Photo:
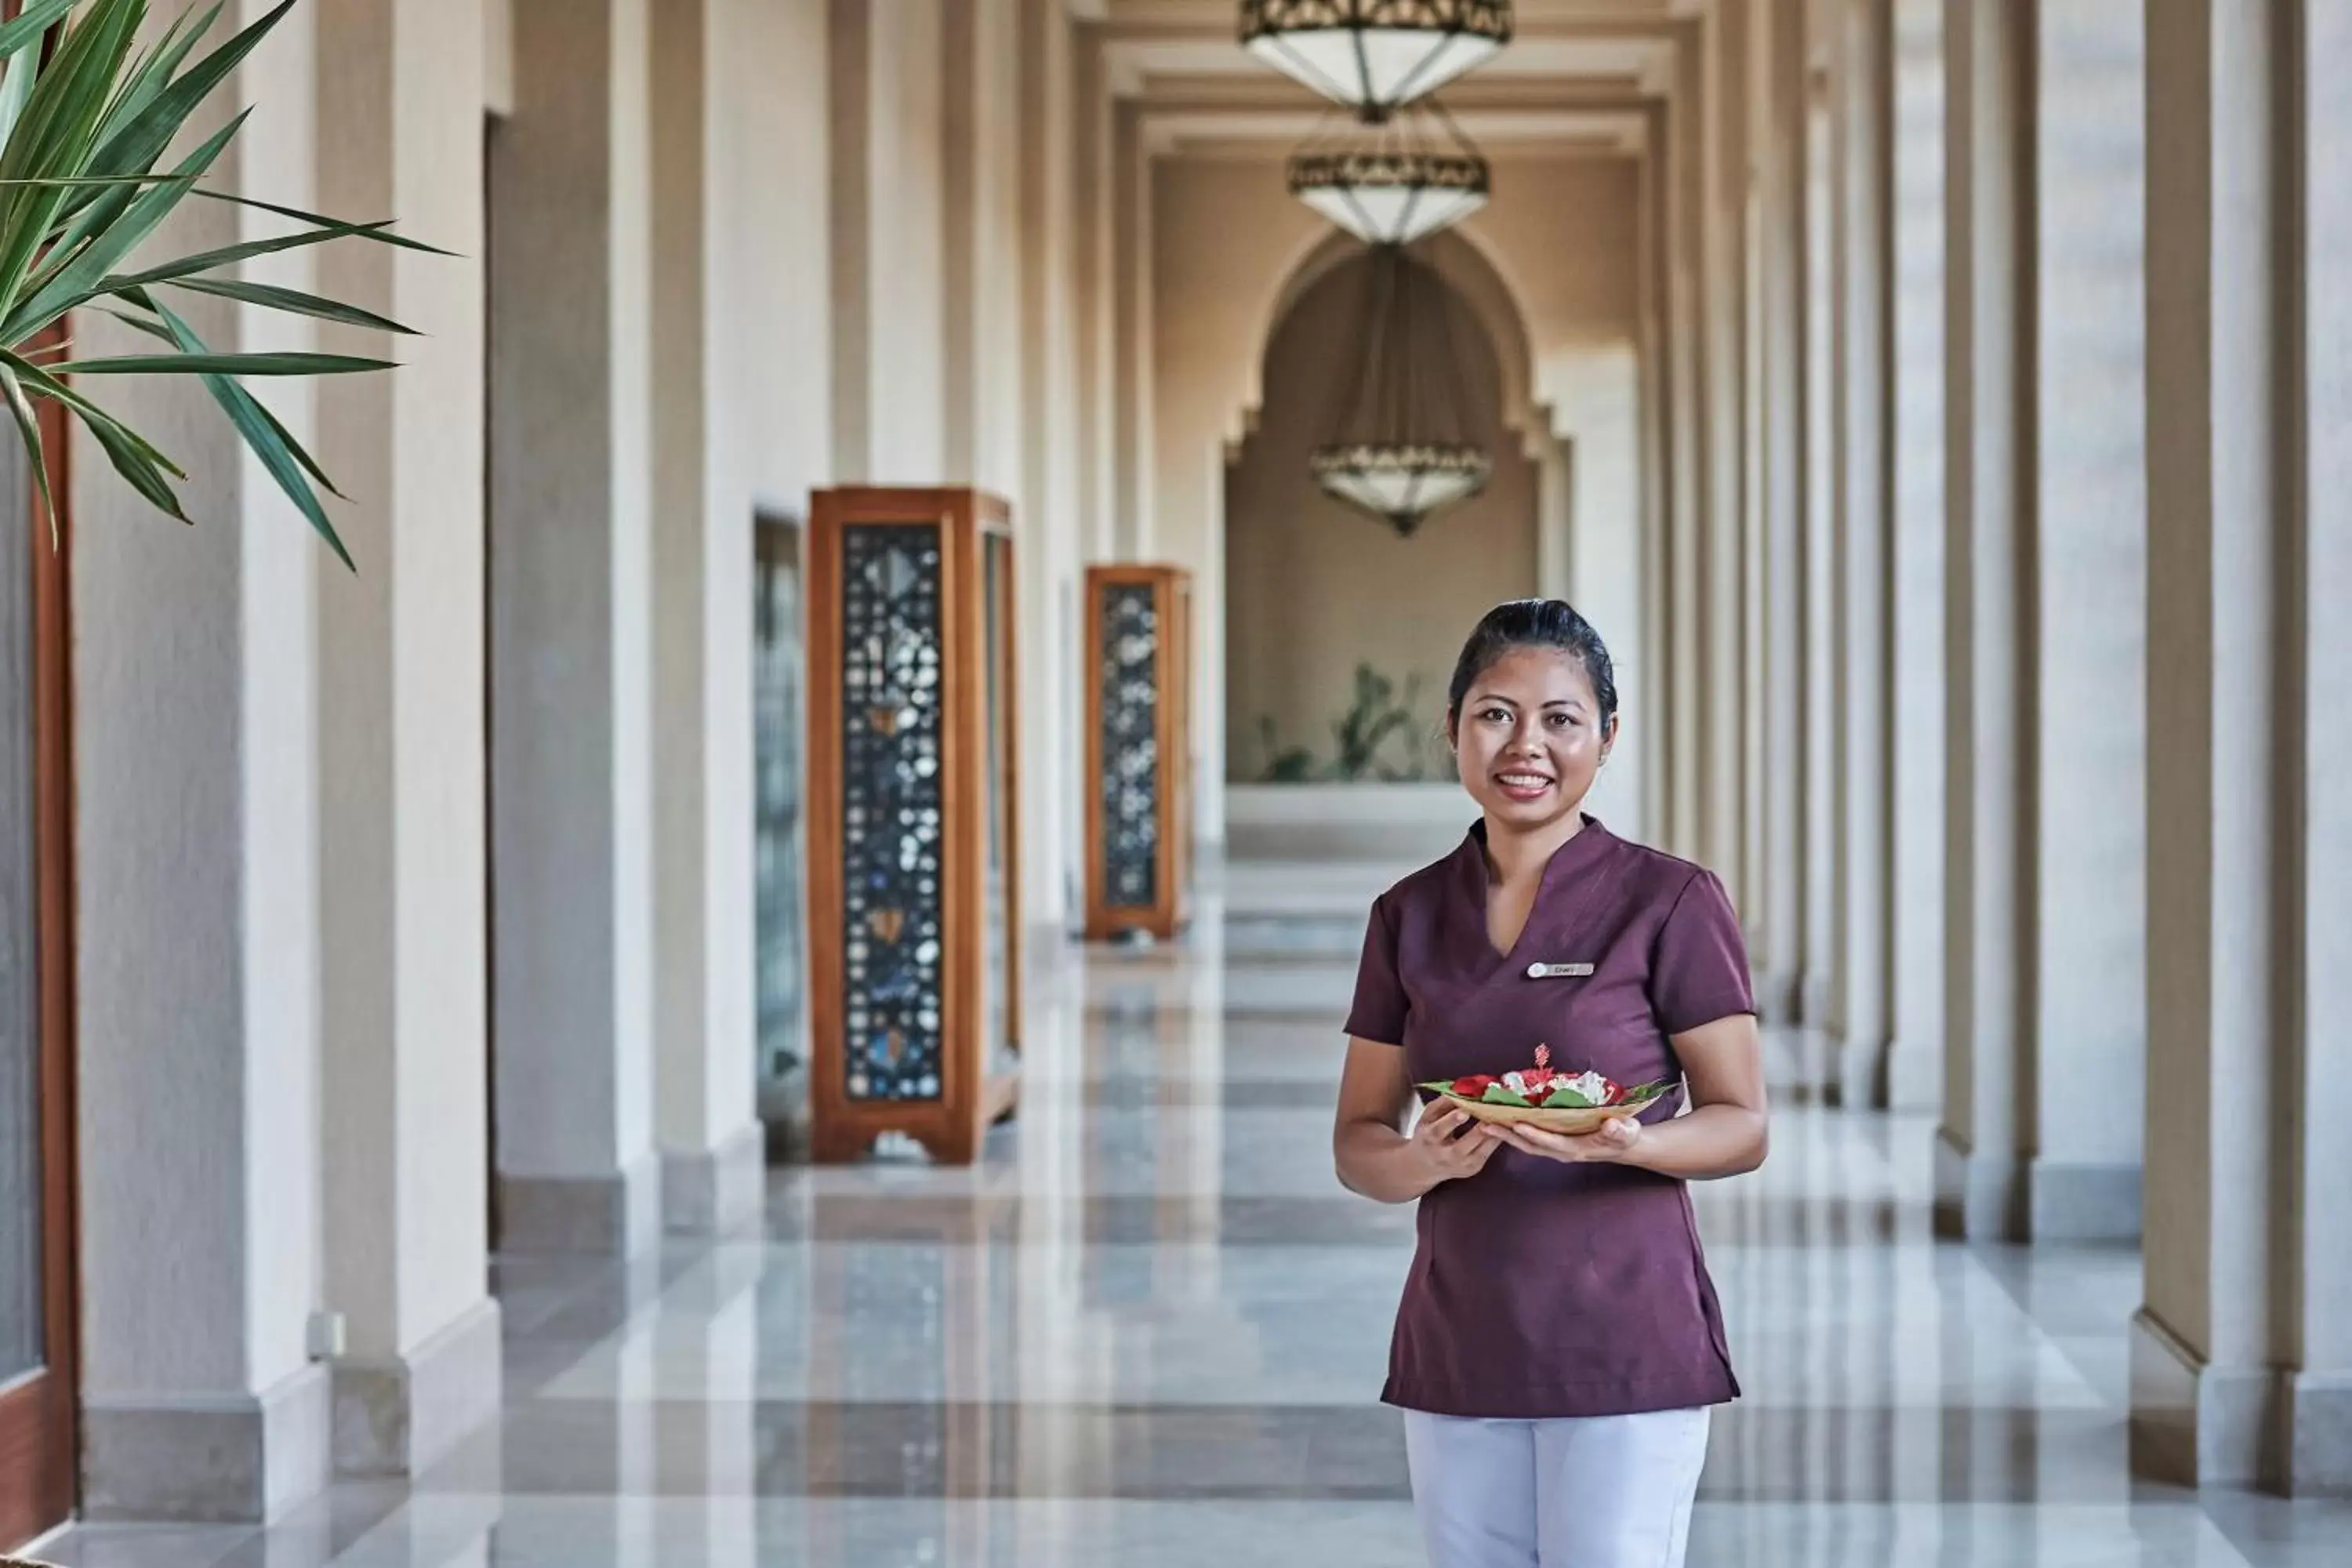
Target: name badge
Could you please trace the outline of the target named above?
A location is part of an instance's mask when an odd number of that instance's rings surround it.
[[[1589,977],[1594,973],[1594,965],[1591,963],[1538,963],[1530,965],[1527,972],[1528,977],[1533,979],[1561,977]]]

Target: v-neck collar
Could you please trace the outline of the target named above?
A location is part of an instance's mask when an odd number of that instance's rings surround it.
[[[1486,958],[1488,975],[1509,970],[1521,956],[1559,881],[1593,864],[1613,837],[1597,817],[1582,813],[1582,827],[1551,854],[1539,878],[1538,889],[1526,919],[1508,952],[1497,952],[1487,932],[1486,912],[1492,880],[1486,856],[1486,826],[1483,818],[1473,823],[1456,854],[1457,865],[1474,905],[1477,952]]]

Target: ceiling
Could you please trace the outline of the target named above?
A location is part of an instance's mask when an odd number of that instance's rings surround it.
[[[1437,95],[1466,133],[1490,153],[1540,149],[1568,155],[1638,156],[1644,148],[1654,110],[1673,89],[1678,50],[1690,46],[1705,0],[1517,0],[1513,40],[1497,57]],[[1072,0],[1112,94],[1134,106],[1149,151],[1159,157],[1278,157],[1312,134],[1340,123],[1329,104],[1241,49],[1235,0]]]

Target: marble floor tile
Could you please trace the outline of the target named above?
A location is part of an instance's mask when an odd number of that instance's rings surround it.
[[[410,1483],[346,1484],[269,1530],[115,1527],[73,1531],[45,1551],[61,1568],[1419,1568],[1399,1416],[1376,1403],[1414,1215],[1343,1193],[1330,1169],[1330,1111],[1367,889],[1249,875],[1202,901],[1202,923],[1182,942],[1045,955],[1033,972],[1023,1110],[970,1169],[937,1169],[899,1149],[856,1166],[772,1172],[761,1227],[716,1243],[669,1241],[635,1260],[515,1257],[492,1263],[507,1341],[505,1415]],[[1955,1246],[1931,1234],[1934,1119],[1832,1110],[1796,1082],[1817,1040],[1774,1038],[1774,1156],[1762,1171],[1692,1194],[1746,1397],[1717,1415],[1692,1538],[1691,1568],[2352,1568],[2352,1506],[2175,1491],[2132,1479],[2126,1461],[2126,1326],[2139,1296],[2138,1259],[2129,1248]]]

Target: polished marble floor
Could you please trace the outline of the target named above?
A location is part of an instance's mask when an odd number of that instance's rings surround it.
[[[77,1568],[484,1568],[790,1564],[824,1568],[1401,1568],[1418,1563],[1398,1416],[1373,1402],[1411,1239],[1411,1213],[1357,1201],[1334,1184],[1327,1142],[1339,1038],[1362,909],[1350,889],[1274,876],[1246,912],[1213,903],[1183,947],[1085,953],[1036,982],[1022,1112],[973,1170],[929,1169],[914,1157],[773,1174],[763,1229],[629,1262],[502,1258],[493,1269],[508,1336],[508,1416],[411,1486],[349,1485],[272,1531],[98,1528],[68,1535],[45,1554]],[[2175,1492],[2131,1481],[2124,1462],[2125,1334],[2138,1283],[2131,1252],[1955,1247],[1928,1234],[1929,1124],[1825,1110],[1790,1093],[1777,1105],[1774,1157],[1757,1175],[1702,1190],[1700,1215],[1748,1397],[1718,1416],[1692,1540],[1692,1568],[2352,1568],[2352,1507]]]

